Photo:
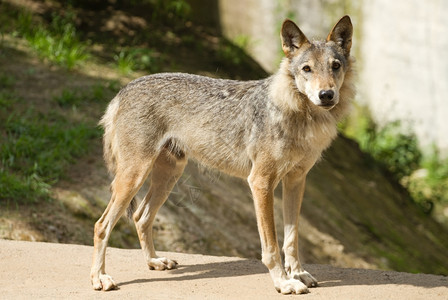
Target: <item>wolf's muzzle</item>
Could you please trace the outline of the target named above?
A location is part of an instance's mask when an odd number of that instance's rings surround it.
[[[318,95],[321,102],[320,106],[327,107],[333,107],[335,104],[334,98],[335,94],[333,90],[321,90]]]
[[[332,90],[321,90],[319,93],[319,99],[324,103],[331,102],[333,99],[334,95],[334,91]]]

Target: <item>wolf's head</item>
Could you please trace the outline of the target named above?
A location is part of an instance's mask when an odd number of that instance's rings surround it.
[[[344,82],[344,78],[350,63],[349,59],[352,40],[353,29],[351,21],[348,16],[344,16],[332,29],[325,41],[310,42],[294,22],[290,20],[284,20],[281,31],[282,47],[288,61],[288,72],[294,79],[296,85],[299,92],[305,95],[315,105],[324,109],[329,110],[339,103],[340,89]]]

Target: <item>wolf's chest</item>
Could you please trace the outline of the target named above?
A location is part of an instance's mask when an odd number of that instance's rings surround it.
[[[321,152],[330,146],[331,143],[337,135],[337,130],[336,123],[329,119],[325,120],[319,120],[319,122],[305,122],[290,124],[287,126],[283,126],[284,130],[279,130],[271,141],[271,146],[272,152],[277,159],[298,162],[307,156],[320,156]]]

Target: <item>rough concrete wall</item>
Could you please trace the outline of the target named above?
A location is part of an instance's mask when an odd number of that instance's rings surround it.
[[[369,105],[376,119],[382,123],[398,119],[408,121],[417,135],[422,146],[427,148],[434,142],[448,156],[448,134],[446,130],[448,122],[448,19],[444,16],[448,10],[448,1],[429,0],[395,1],[379,0],[377,1],[364,1],[363,10],[363,30],[361,47],[362,59],[361,69],[359,73],[361,82],[361,91],[364,99]]]
[[[272,64],[277,60],[280,42],[277,30],[278,26],[276,18],[277,1],[265,0],[219,0],[219,5],[221,28],[224,34],[231,39],[235,39],[239,36],[246,36],[249,38],[248,51],[261,66],[269,72],[273,72]]]

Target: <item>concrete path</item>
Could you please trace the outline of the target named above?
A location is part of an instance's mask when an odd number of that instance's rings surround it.
[[[319,280],[320,286],[312,289],[310,293],[305,295],[282,295],[277,293],[265,268],[259,261],[230,257],[216,257],[210,256],[160,252],[159,254],[176,260],[180,263],[179,269],[168,271],[151,271],[146,267],[141,250],[108,248],[106,265],[108,274],[112,276],[119,286],[118,290],[106,292],[92,290],[89,277],[91,258],[93,248],[89,246],[27,242],[0,240],[0,299],[214,299],[389,299],[448,299],[448,278],[444,276],[402,273],[386,271],[336,268],[325,265],[307,265],[307,270]]]

